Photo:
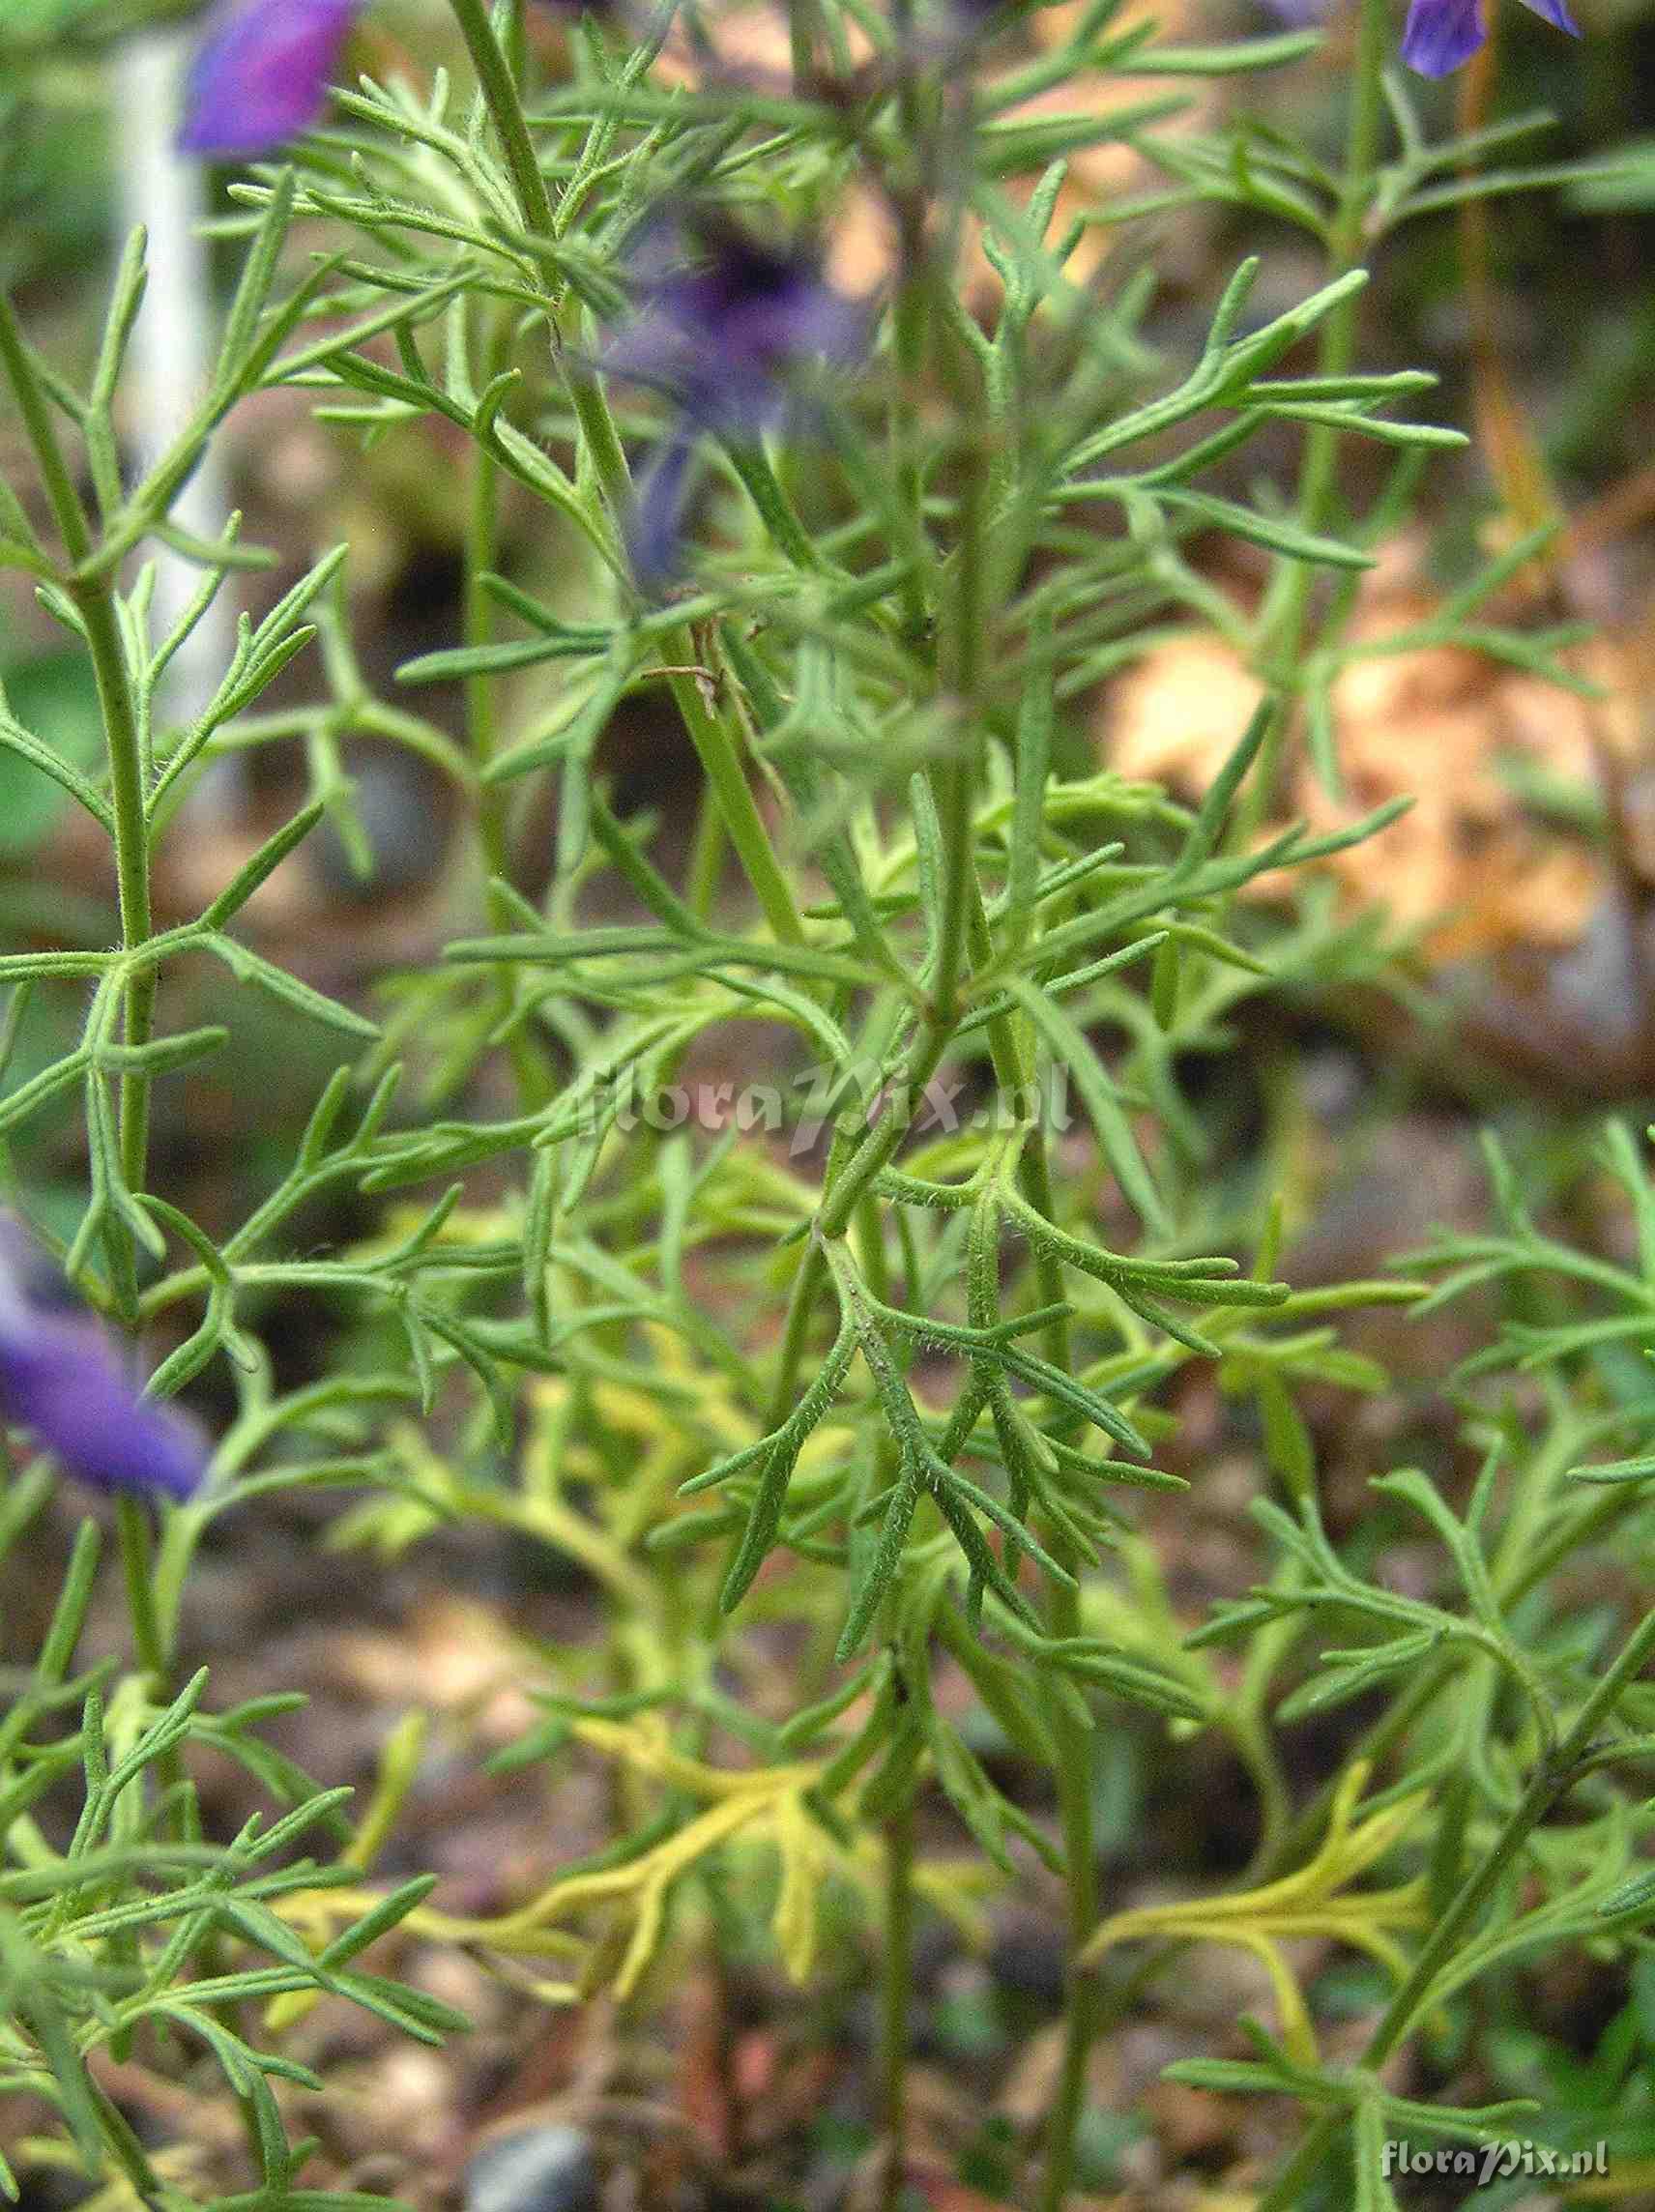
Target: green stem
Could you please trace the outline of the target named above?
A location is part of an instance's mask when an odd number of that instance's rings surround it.
[[[1089,2058],[1097,2024],[1099,1994],[1095,1977],[1077,1963],[1098,1921],[1098,1903],[1091,1794],[1091,1736],[1052,1686],[1043,1684],[1045,1715],[1059,1753],[1056,1774],[1066,1889],[1068,1967],[1061,2065],[1048,2116],[1039,2212],[1062,2212],[1074,2178],[1079,2127],[1086,2109]],[[1080,1588],[1052,1585],[1048,1606],[1050,1633],[1058,1639],[1082,1634]],[[1047,1541],[1060,1564],[1076,1574],[1079,1557],[1050,1529]]]
[[[494,633],[494,603],[480,579],[498,568],[500,469],[492,450],[479,444],[474,448],[467,532],[463,616],[465,644],[473,650],[490,644]],[[474,674],[464,684],[470,755],[479,774],[476,786],[478,840],[486,876],[492,882],[509,880],[509,796],[502,785],[489,782],[485,772],[499,740],[493,677]],[[544,1068],[529,1029],[523,1023],[510,1023],[508,1055],[522,1111],[528,1112],[543,1104],[548,1093]],[[482,366],[484,388],[508,364],[511,323],[496,309],[489,319]],[[509,965],[502,963],[493,974],[493,995],[503,1027],[514,1009],[514,982]],[[489,925],[504,930],[512,926],[509,906],[497,894],[487,895]]]
[[[706,708],[695,676],[680,674],[668,679],[672,695],[717,799],[730,838],[773,933],[783,943],[801,944],[804,934],[794,900],[748,786],[734,739],[723,718]],[[546,181],[537,160],[514,76],[492,29],[483,0],[450,0],[506,160],[526,230],[547,240],[556,235],[556,218]],[[621,440],[597,380],[569,363],[554,323],[554,357],[581,436],[614,525],[621,530],[631,506],[630,477]],[[694,666],[698,659],[695,640],[687,628],[663,638],[661,651],[668,665]]]
[[[450,0],[505,159],[525,228],[534,237],[551,240],[557,235],[557,221],[546,180],[537,160],[510,63],[496,38],[483,0]],[[601,391],[592,377],[570,370],[554,324],[554,352],[587,450],[613,516],[624,516],[630,502],[629,476],[620,439]]]
[[[796,1406],[801,1372],[808,1348],[810,1323],[817,1295],[826,1277],[826,1264],[821,1249],[813,1241],[806,1249],[790,1294],[776,1376],[766,1416],[767,1429],[778,1428]]]
[[[1101,1994],[1095,1977],[1077,1963],[1098,1921],[1096,1852],[1091,1793],[1092,1751],[1090,1736],[1054,1682],[1043,1678],[1039,1687],[1044,1715],[1058,1754],[1055,1773],[1065,1877],[1068,1965],[1062,2058],[1047,2123],[1039,2212],[1061,2212],[1073,2182],[1079,2128],[1085,2112],[1089,2061],[1101,2015]],[[1075,1578],[1072,1587],[1053,1583],[1048,1603],[1049,1633],[1056,1639],[1083,1634],[1079,1556],[1060,1529],[1046,1530],[1052,1556]],[[988,1027],[998,1086],[1003,1093],[1017,1100],[1029,1096],[1027,1062],[1016,1021],[1002,1012]],[[1044,1218],[1056,1221],[1055,1200],[1043,1130],[1031,1129],[1018,1157],[1018,1177],[1027,1199]],[[1050,1254],[1040,1254],[1035,1266],[1041,1303],[1060,1305],[1063,1290],[1062,1264]],[[1070,1336],[1066,1319],[1060,1313],[1045,1330],[1046,1355],[1061,1372],[1070,1371]],[[973,952],[980,962],[993,952],[987,918],[974,886],[970,934]]]
[[[521,82],[527,66],[528,50],[526,0],[509,0],[506,15],[506,35],[504,52],[513,82]]]
[[[99,694],[110,773],[123,950],[131,954],[146,944],[152,932],[149,871],[149,837],[138,716],[111,583],[103,575],[69,587],[83,624]],[[37,375],[9,302],[0,294],[0,364],[11,386],[73,569],[88,563],[93,547],[88,518],[59,444],[46,393]],[[122,1173],[129,1189],[141,1191],[146,1179],[150,1077],[142,1070],[127,1070],[120,1085],[120,1147]],[[154,969],[147,964],[131,972],[125,990],[125,1041],[130,1047],[149,1040],[155,992]],[[130,1249],[121,1291],[130,1309],[135,1300]]]
[[[700,920],[710,921],[715,906],[720,870],[725,849],[724,823],[710,783],[704,786],[691,849],[685,871],[685,902]]]
[[[891,1157],[916,1115],[926,1088],[939,1068],[952,1030],[928,1019],[923,1023],[881,1115],[856,1147],[838,1177],[830,1182],[818,1217],[818,1230],[824,1239],[842,1236],[863,1193]]]
[[[804,930],[794,897],[751,792],[735,739],[725,718],[707,708],[696,674],[675,674],[668,680],[679,713],[717,800],[726,830],[772,933],[779,943],[798,946],[804,943]],[[671,658],[682,663],[697,661],[697,645],[688,630],[674,634],[667,647]]]
[[[895,193],[898,233],[898,263],[902,276],[890,310],[895,370],[888,422],[888,458],[899,506],[911,521],[916,546],[926,543],[919,431],[929,313],[925,213],[921,186],[916,178],[904,182]],[[909,642],[917,648],[926,637],[928,626],[925,588],[917,563],[901,584],[904,625]],[[905,62],[899,91],[900,130],[904,141],[912,148],[917,143],[919,113],[912,65]],[[913,52],[904,0],[892,12],[899,55]]]
[[[137,713],[111,587],[101,581],[76,587],[73,597],[85,627],[101,707],[110,773],[118,895],[123,949],[131,954],[145,946],[152,933],[148,825]],[[120,1083],[120,1150],[122,1174],[128,1188],[135,1193],[146,1187],[150,1078],[144,1069],[128,1069]],[[125,992],[125,1043],[131,1048],[150,1041],[156,984],[154,967],[146,963],[130,974]]]
[[[948,678],[959,723],[951,758],[933,771],[944,836],[943,908],[932,997],[938,1022],[952,1026],[959,1012],[959,988],[973,912],[979,903],[974,865],[974,809],[981,770],[981,701],[985,494],[983,456],[974,446],[966,455],[960,501],[960,536],[951,563],[952,595]]]
[[[7,296],[0,292],[0,362],[16,399],[23,426],[73,568],[80,565],[91,551],[91,537],[85,512],[61,450],[51,416],[50,403],[29,358],[27,346]]]
[[[137,2203],[150,2212],[177,2199],[174,2188],[165,2181],[151,2163],[131,2124],[115,2102],[95,2080],[88,2083],[104,2148],[110,2164],[119,2169]]]
[[[170,1693],[173,1623],[164,1622],[158,1590],[148,1509],[139,1498],[126,1492],[116,1497],[115,1514],[124,1583],[137,1664],[157,1703],[164,1704]],[[156,1780],[163,1795],[172,1800],[170,1829],[176,1840],[189,1840],[194,1817],[183,1798],[182,1787],[187,1779],[181,1745],[174,1743],[160,1754],[156,1764]]]
[[[887,1163],[910,1124],[953,1035],[961,1010],[960,984],[974,917],[981,915],[973,854],[974,804],[980,771],[981,536],[983,513],[980,473],[973,455],[962,503],[962,531],[957,552],[950,675],[963,731],[958,756],[938,773],[939,802],[944,824],[944,878],[940,936],[928,1004],[904,1069],[878,1121],[858,1144],[837,1178],[831,1178],[817,1222],[823,1237],[841,1237],[874,1177]]]
[[[555,217],[546,181],[536,155],[509,61],[495,36],[483,0],[451,0],[451,5],[469,54],[480,92],[493,122],[526,227],[536,236],[549,240],[556,234]]]
[[[1367,218],[1373,197],[1383,112],[1382,74],[1392,37],[1392,15],[1386,0],[1362,0],[1348,116],[1345,170],[1339,203],[1328,234],[1328,281],[1347,276],[1363,258]],[[1340,431],[1331,425],[1313,426],[1305,443],[1296,511],[1301,528],[1318,533],[1326,525],[1335,489]],[[1330,377],[1348,373],[1354,361],[1361,295],[1352,293],[1340,302],[1320,325],[1318,373]],[[1285,561],[1279,575],[1282,604],[1275,608],[1280,652],[1288,652],[1301,631],[1314,571],[1304,563]]]
[[[1374,2031],[1359,2063],[1368,2073],[1381,2067],[1408,2035],[1420,2012],[1429,2008],[1432,1986],[1533,1831],[1573,1785],[1597,1731],[1655,1649],[1655,1611],[1636,1630],[1549,1756],[1537,1764],[1522,1796],[1490,1849],[1477,1862],[1442,1910]],[[1325,2111],[1312,2126],[1268,2193],[1260,2199],[1255,2212],[1298,2212],[1308,2188],[1349,2118],[1347,2110]]]
[[[153,933],[150,876],[150,837],[140,720],[119,618],[111,570],[66,583],[83,626],[98,690],[110,779],[119,916],[124,954],[135,956],[147,948]],[[37,376],[9,304],[0,296],[0,361],[14,393],[73,570],[89,565],[93,544],[90,523],[58,442],[46,394]],[[168,1638],[158,1604],[148,1515],[140,1499],[123,1493],[116,1500],[116,1519],[135,1655],[157,1695],[164,1697],[169,1670]],[[140,1193],[147,1184],[150,1080],[147,1070],[127,1068],[120,1079],[118,1139],[121,1177],[130,1192]],[[124,1040],[129,1047],[145,1045],[152,1034],[157,964],[131,958],[124,984]],[[130,1229],[123,1223],[109,1241],[115,1294],[128,1319],[135,1321],[137,1310],[135,1253]],[[183,1780],[182,1757],[175,1745],[158,1766],[163,1789]]]
[[[1583,1551],[1638,1506],[1634,1485],[1605,1491],[1583,1513],[1552,1524],[1548,1537],[1525,1559],[1512,1553],[1504,1535],[1493,1570],[1494,1588],[1503,1610],[1511,1609],[1563,1561]],[[1349,1758],[1378,1767],[1442,1693],[1461,1678],[1462,1663],[1452,1655],[1413,1677],[1350,1750]],[[1307,1856],[1324,1829],[1336,1783],[1324,1784],[1260,1860],[1259,1878],[1268,1879]],[[1543,1457],[1559,1467],[1571,1464],[1574,1451],[1566,1446],[1549,1450]]]
[[[1055,1775],[1064,1864],[1068,1965],[1061,2065],[1047,2122],[1039,2212],[1061,2212],[1073,2182],[1079,2128],[1085,2112],[1089,2063],[1100,2018],[1100,1993],[1095,1977],[1078,1964],[1099,1917],[1091,1779],[1091,1737],[1053,1680],[1041,1680],[1043,1712],[1058,1754]],[[1079,1555],[1060,1529],[1047,1529],[1047,1542],[1055,1559],[1075,1578],[1073,1586],[1052,1584],[1048,1602],[1049,1631],[1056,1640],[1083,1634]],[[1028,1096],[1026,1065],[1013,1018],[1002,1014],[989,1030],[1000,1087],[1015,1099]],[[1019,1157],[1018,1174],[1027,1199],[1045,1218],[1055,1220],[1054,1195],[1043,1131],[1033,1129]],[[1063,1289],[1061,1265],[1048,1253],[1037,1261],[1037,1280],[1042,1303],[1060,1304]],[[1065,1374],[1071,1368],[1068,1322],[1060,1314],[1046,1332],[1046,1355]],[[978,900],[973,917],[973,935],[986,944],[989,930]]]
[[[928,1023],[921,1028],[903,1073],[894,1084],[879,1117],[836,1171],[830,1161],[813,1238],[795,1276],[767,1418],[769,1427],[780,1426],[794,1407],[808,1348],[811,1317],[828,1272],[823,1241],[843,1236],[877,1175],[891,1156],[912,1122],[924,1091],[941,1061],[949,1034]]]
[[[913,1993],[915,1827],[915,1801],[911,1790],[884,1825],[885,1876],[884,1946],[881,1966],[880,2113],[883,2155],[878,2212],[900,2212],[904,2192],[907,2134],[906,2082]]]
[[[817,56],[826,49],[827,35],[821,0],[789,0],[787,9],[790,42],[790,63],[796,89],[801,89],[811,84],[821,69]]]
[[[811,1317],[828,1271],[823,1243],[843,1236],[879,1173],[888,1161],[914,1119],[926,1087],[940,1063],[951,1032],[926,1019],[917,1033],[903,1071],[889,1091],[879,1117],[836,1166],[838,1145],[830,1157],[813,1237],[794,1281],[767,1419],[769,1427],[779,1426],[794,1407],[808,1348]]]
[[[493,637],[493,603],[480,578],[498,566],[499,467],[492,449],[479,445],[474,451],[467,524],[463,619],[465,646],[474,650],[490,644]],[[494,754],[498,736],[493,679],[480,673],[467,677],[464,687],[468,741],[473,761],[480,774]],[[504,874],[508,857],[504,792],[484,781],[479,784],[478,805],[479,839],[490,874]],[[481,374],[484,387],[508,365],[510,334],[502,316],[491,317],[483,351]]]
[[[169,1654],[157,1599],[149,1524],[144,1504],[131,1493],[122,1493],[115,1499],[116,1526],[136,1657],[141,1670],[152,1678],[152,1687],[163,1694],[169,1671]]]
[[[1394,31],[1390,0],[1361,0],[1356,48],[1350,82],[1342,191],[1327,234],[1329,281],[1346,275],[1363,259],[1368,216],[1373,200],[1384,109],[1382,76]],[[1259,660],[1267,680],[1291,693],[1296,685],[1317,572],[1311,564],[1282,558],[1261,613]],[[1313,425],[1305,440],[1294,517],[1300,529],[1318,535],[1326,531],[1336,491],[1340,432],[1335,425]],[[1250,841],[1275,794],[1288,717],[1277,716],[1236,808],[1236,842]],[[1350,294],[1322,318],[1318,336],[1318,375],[1329,377],[1347,374],[1353,364],[1359,324],[1360,294]]]

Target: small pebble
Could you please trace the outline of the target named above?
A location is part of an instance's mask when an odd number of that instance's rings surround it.
[[[591,2145],[581,2131],[564,2124],[546,2124],[496,2139],[480,2148],[467,2164],[464,2174],[464,2212],[599,2212],[598,2178]]]

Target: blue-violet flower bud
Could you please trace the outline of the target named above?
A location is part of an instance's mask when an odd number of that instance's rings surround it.
[[[1465,63],[1483,44],[1487,35],[1481,0],[1411,0],[1402,46],[1403,59],[1418,73],[1433,77],[1443,77]],[[1524,5],[1561,30],[1578,37],[1580,32],[1565,0],[1524,0]]]
[[[703,213],[682,227],[664,226],[651,242],[634,276],[642,312],[606,349],[601,362],[609,373],[664,391],[681,417],[641,489],[631,533],[632,561],[640,582],[649,590],[669,576],[675,564],[696,435],[750,440],[789,422],[797,372],[812,363],[847,366],[866,350],[870,319],[866,306],[838,292],[824,277],[814,253],[800,247],[774,247],[752,238],[722,215]]]
[[[44,1260],[14,1220],[0,1216],[0,1420],[31,1432],[36,1446],[54,1455],[65,1470],[102,1489],[131,1491],[183,1499],[198,1487],[209,1458],[208,1442],[192,1421],[178,1409],[144,1396],[135,1388],[110,1337],[92,1315],[55,1301],[40,1288]]]
[[[219,0],[189,72],[180,141],[182,150],[215,158],[239,159],[268,154],[319,119],[345,40],[364,0]]]
[[[1402,59],[1417,73],[1433,78],[1441,78],[1460,67],[1484,44],[1487,35],[1483,0],[1410,0],[1402,44]],[[1269,0],[1271,12],[1283,22],[1298,29],[1326,20],[1335,0]],[[1531,12],[1573,36],[1581,36],[1566,0],[1523,0]]]

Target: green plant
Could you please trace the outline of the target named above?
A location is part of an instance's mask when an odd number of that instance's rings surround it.
[[[1604,1342],[1645,1342],[1650,1283],[1543,1237],[1501,1179],[1497,1232],[1432,1254],[1458,1287],[1524,1271],[1603,1295],[1611,1313],[1508,1333],[1485,1364],[1546,1370],[1543,1434],[1482,1403],[1466,1415],[1487,1463],[1465,1512],[1418,1469],[1379,1485],[1442,1549],[1441,1594],[1404,1598],[1328,1538],[1300,1390],[1383,1381],[1335,1336],[1345,1308],[1426,1299],[1405,1279],[1299,1291],[1275,1278],[1280,1226],[1255,1194],[1217,1189],[1179,1070],[1258,993],[1382,971],[1374,931],[1334,919],[1314,870],[1388,821],[1259,838],[1292,742],[1336,778],[1330,691],[1354,656],[1454,641],[1566,683],[1573,628],[1515,634],[1481,614],[1538,539],[1488,563],[1427,623],[1377,645],[1350,637],[1356,581],[1452,432],[1396,416],[1431,379],[1357,367],[1361,255],[1402,221],[1517,179],[1462,175],[1503,132],[1432,143],[1387,62],[1387,14],[1364,0],[1344,165],[1241,120],[1192,130],[1176,94],[1031,118],[1024,103],[1068,81],[1222,78],[1302,57],[1314,33],[1189,50],[1095,4],[1034,58],[1006,58],[993,23],[798,7],[787,86],[654,74],[666,22],[630,42],[593,20],[570,29],[566,80],[532,77],[523,7],[452,0],[466,76],[363,83],[292,162],[232,187],[243,268],[211,388],[172,449],[134,485],[120,472],[113,409],[145,266],[131,243],[89,383],[73,388],[0,308],[0,356],[44,500],[5,493],[0,542],[94,672],[106,751],[95,774],[5,715],[0,744],[59,785],[109,839],[122,942],[0,955],[14,1050],[40,996],[92,990],[80,1041],[0,1098],[0,1135],[69,1095],[84,1111],[89,1186],[64,1268],[112,1322],[171,1337],[155,1390],[227,1378],[238,1406],[197,1498],[117,1507],[136,1671],[70,1674],[97,1548],[85,1535],[48,1644],[0,1739],[11,1861],[0,1879],[11,2078],[46,2089],[88,2173],[121,2173],[144,2201],[193,2200],[144,2156],[84,2061],[169,2023],[208,2043],[247,2120],[258,2206],[313,2203],[274,2095],[282,2028],[312,1991],[338,1991],[420,2035],[457,2023],[348,1962],[393,1925],[638,1990],[692,1895],[727,1934],[732,1861],[778,1869],[769,1925],[800,1976],[830,1896],[862,1895],[881,1916],[885,2204],[901,2197],[915,1903],[947,1896],[916,1845],[916,1810],[935,1786],[992,1867],[1031,1848],[1066,1882],[1071,1965],[1064,2057],[1042,2153],[1041,2205],[1065,2202],[1113,1944],[1230,1933],[1272,1961],[1289,2034],[1182,2078],[1296,2099],[1310,2126],[1263,2206],[1300,2205],[1338,2147],[1363,2204],[1387,2204],[1386,2131],[1497,2137],[1515,2116],[1396,2097],[1378,2068],[1477,1978],[1553,1943],[1635,1939],[1652,1900],[1631,1866],[1644,1818],[1612,1778],[1648,1756],[1638,1677],[1655,1624],[1583,1632],[1554,1578],[1639,1511],[1646,1460],[1569,1471],[1603,1438],[1637,1438],[1646,1406],[1563,1385]],[[450,1521],[509,1527],[580,1561],[603,1596],[600,1644],[534,1660],[546,1720],[503,1763],[519,1771],[584,1746],[617,1767],[614,1839],[507,1914],[470,1921],[360,1880],[412,1771],[395,1762],[364,1831],[177,1674],[179,1597],[210,1524],[295,1483],[360,1490],[335,1537],[395,1553]],[[162,680],[191,623],[259,554],[173,521],[179,491],[236,403],[285,387],[367,446],[443,424],[467,451],[464,641],[398,673],[464,687],[461,734],[368,687],[332,552],[254,625],[199,720],[168,726]],[[664,208],[705,251],[789,263],[857,190],[873,195],[896,237],[860,370],[821,378],[794,411],[725,412],[605,376]],[[364,854],[340,747],[361,733],[408,747],[454,786],[468,841],[444,959],[394,979],[376,1023],[272,963],[234,926],[257,890],[326,816]],[[348,1047],[280,1176],[227,1236],[150,1189],[151,1084],[219,1050],[223,1029],[157,1026],[157,985],[203,954]],[[1118,1917],[1097,1897],[1089,1734],[1120,1701],[1232,1742],[1261,1800],[1260,1861],[1234,1898]],[[1199,1361],[1252,1404],[1287,1501],[1258,1508],[1278,1563],[1188,1643],[1120,1494],[1180,1485],[1153,1465],[1173,1379]],[[1267,696],[1199,806],[1072,759],[1065,710],[1156,638],[1189,622],[1216,628],[1267,681]],[[1298,306],[1250,326],[1251,260],[1229,282],[1190,361],[1165,363],[1143,335],[1150,282],[1066,273],[1090,225],[1210,198],[1309,235],[1327,276]],[[296,739],[309,798],[194,920],[156,926],[154,855],[214,759]],[[619,704],[670,705],[704,774],[686,855],[616,811],[595,750]],[[1360,2067],[1328,2066],[1275,1939],[1308,1928],[1376,1951],[1395,1982]],[[656,431],[707,470],[677,583],[640,590],[628,442]],[[277,1294],[383,1323],[399,1350],[279,1391],[257,1318]],[[292,1810],[224,1845],[198,1834],[188,1747],[231,1747]],[[1384,1705],[1325,1790],[1295,1809],[1280,1724],[1370,1692]],[[933,1687],[946,1664],[1056,1796],[1056,1836],[999,1785]],[[1068,217],[1065,160],[1114,140],[1170,174],[1167,193]],[[1210,476],[1262,429],[1305,427],[1296,494],[1233,498]],[[782,1622],[800,1657],[789,1715],[741,1701],[750,1628]],[[385,1205],[382,1234],[319,1257],[298,1243],[306,1208],[341,1191]],[[745,1024],[786,1039],[776,1082],[697,1093],[696,1054],[740,1051]],[[557,786],[556,871],[542,900],[512,879],[523,794]],[[1268,557],[1258,603],[1233,601],[1194,557],[1214,531]],[[153,635],[150,546],[202,570],[182,626]],[[1339,485],[1348,439],[1398,449],[1381,491],[1353,514]],[[83,1815],[66,1849],[27,1822],[34,1795],[80,1771]],[[260,695],[314,645],[315,702],[266,710]],[[506,499],[537,519],[529,572],[507,574]],[[1308,885],[1291,917],[1238,895],[1287,870]],[[1645,1233],[1655,1207],[1628,1138],[1611,1156]],[[7,1493],[14,1539],[46,1494],[39,1463]],[[336,1839],[334,1862],[269,1865],[303,1829]],[[961,298],[965,238],[993,270],[991,307]],[[224,2016],[274,1998],[257,2045]],[[1406,1881],[1350,1885],[1410,1852]],[[293,237],[327,250],[290,277]]]

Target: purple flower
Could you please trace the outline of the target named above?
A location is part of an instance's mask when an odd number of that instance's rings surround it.
[[[367,0],[219,0],[190,72],[186,93],[186,112],[178,142],[181,150],[218,159],[242,159],[269,155],[320,119],[346,38]],[[569,13],[579,13],[580,0],[555,0]],[[593,13],[601,13],[610,0],[585,0]]]
[[[1402,45],[1403,58],[1415,72],[1434,78],[1443,77],[1462,65],[1483,44],[1487,33],[1480,0],[1411,0]],[[1580,32],[1565,0],[1524,0],[1530,10],[1568,34],[1579,37]]]
[[[1402,42],[1402,58],[1418,73],[1437,79],[1446,75],[1464,64],[1486,42],[1483,0],[1411,0]],[[1266,0],[1273,15],[1294,29],[1322,23],[1332,12],[1336,0]],[[1525,6],[1557,27],[1577,37],[1581,34],[1565,0],[1523,0]]]
[[[29,1430],[38,1447],[54,1455],[66,1470],[102,1489],[135,1491],[181,1499],[190,1496],[202,1478],[209,1455],[205,1438],[180,1410],[141,1395],[131,1382],[112,1340],[93,1316],[55,1301],[41,1286],[44,1260],[15,1222],[0,1216],[0,1421]]]
[[[183,150],[215,158],[250,158],[270,153],[319,119],[346,37],[364,0],[220,0],[190,70],[186,96],[186,114],[178,142]]]
[[[866,306],[835,291],[823,276],[816,255],[804,247],[780,248],[752,238],[723,216],[704,214],[680,229],[657,231],[635,272],[642,312],[602,357],[610,373],[662,390],[678,409],[679,421],[641,487],[629,540],[635,574],[647,589],[668,580],[676,563],[696,439],[703,433],[728,440],[752,440],[789,421],[799,370],[811,363],[848,365],[865,350],[869,321]]]

